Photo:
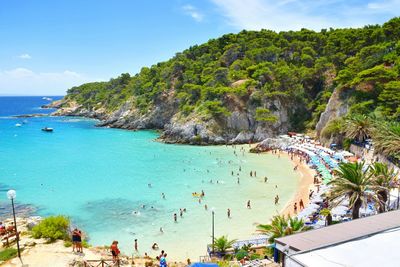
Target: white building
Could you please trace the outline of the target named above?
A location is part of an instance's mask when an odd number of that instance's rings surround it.
[[[293,235],[276,239],[276,249],[282,253],[282,263],[284,267],[298,267],[302,266],[313,267],[340,267],[344,266],[349,267],[389,267],[400,266],[400,210],[397,210],[330,226]]]

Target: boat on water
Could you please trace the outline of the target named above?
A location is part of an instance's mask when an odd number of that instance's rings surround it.
[[[54,99],[47,97],[43,97],[42,99],[44,100],[51,101]]]
[[[42,127],[42,131],[49,132],[53,132],[53,128],[48,127],[44,127],[43,129]]]
[[[16,127],[20,127],[23,126],[19,123],[15,124]]]

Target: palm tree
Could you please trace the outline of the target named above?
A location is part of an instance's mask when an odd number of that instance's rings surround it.
[[[320,211],[320,215],[325,216],[325,226],[328,226],[332,224],[332,215],[329,209],[325,208]]]
[[[378,125],[373,132],[373,136],[374,146],[375,152],[380,153],[386,156],[392,156],[400,160],[400,123],[396,122],[390,123],[383,123]]]
[[[393,169],[389,169],[388,165],[379,162],[375,162],[370,169],[370,173],[372,177],[372,182],[375,187],[376,193],[380,201],[379,204],[379,213],[386,212],[386,204],[388,200],[388,196],[391,189],[395,187],[396,182],[395,173]]]
[[[328,199],[335,205],[337,205],[344,200],[344,197],[349,197],[349,208],[352,209],[352,218],[355,219],[359,218],[359,211],[362,204],[367,202],[367,197],[370,196],[375,200],[377,200],[375,194],[369,194],[369,191],[373,189],[373,186],[371,176],[367,172],[368,168],[364,171],[364,163],[341,163],[335,171],[335,179],[332,179],[328,184],[332,186],[331,190],[327,195]]]
[[[270,235],[269,240],[268,238],[269,243],[274,243],[276,238],[282,237],[288,235],[294,234],[300,232],[310,229],[309,227],[304,224],[303,220],[296,217],[289,217],[291,216],[286,217],[283,215],[276,215],[271,220],[270,224],[261,224],[257,225],[257,231],[261,233]]]
[[[233,244],[237,241],[236,239],[232,240],[228,240],[228,237],[226,236],[222,236],[218,238],[215,238],[214,241],[214,246],[216,249],[220,254],[225,254],[228,249],[232,248]]]
[[[359,114],[356,114],[346,120],[345,127],[345,136],[348,138],[362,142],[369,138],[371,136],[373,129],[373,124],[371,120],[368,116]]]

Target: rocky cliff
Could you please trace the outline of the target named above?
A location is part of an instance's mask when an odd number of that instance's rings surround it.
[[[204,145],[211,144],[240,143],[257,142],[286,132],[292,128],[292,124],[291,117],[297,112],[304,112],[303,108],[297,104],[291,101],[287,101],[278,97],[265,99],[262,100],[262,106],[272,111],[270,114],[278,119],[273,122],[264,122],[255,120],[257,106],[249,104],[248,101],[232,97],[226,100],[229,107],[229,115],[213,117],[196,116],[196,113],[185,117],[179,110],[179,101],[172,95],[162,95],[149,111],[143,114],[135,107],[133,99],[127,100],[121,107],[114,111],[110,112],[101,107],[97,109],[88,109],[74,101],[66,99],[54,102],[47,107],[58,108],[52,115],[61,116],[80,116],[92,118],[100,120],[98,126],[133,130],[146,129],[154,129],[161,130],[160,140],[169,143],[183,143]]]

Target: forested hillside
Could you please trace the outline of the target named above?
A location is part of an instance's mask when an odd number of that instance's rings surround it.
[[[168,60],[149,67],[143,67],[137,75],[124,74],[107,82],[90,83],[69,89],[64,101],[60,105],[60,114],[83,115],[104,119],[106,125],[124,128],[155,128],[164,129],[164,137],[184,142],[207,142],[209,137],[215,135],[212,141],[221,143],[235,138],[237,142],[262,139],[267,136],[289,130],[300,131],[313,130],[325,110],[333,92],[346,102],[345,114],[372,114],[392,120],[400,121],[400,18],[395,18],[382,25],[371,25],[356,29],[329,29],[318,32],[307,30],[283,32],[277,33],[269,30],[253,31],[243,31],[237,34],[228,34],[200,45],[195,45]],[[187,135],[188,127],[194,127]],[[326,127],[327,121],[321,127]]]

